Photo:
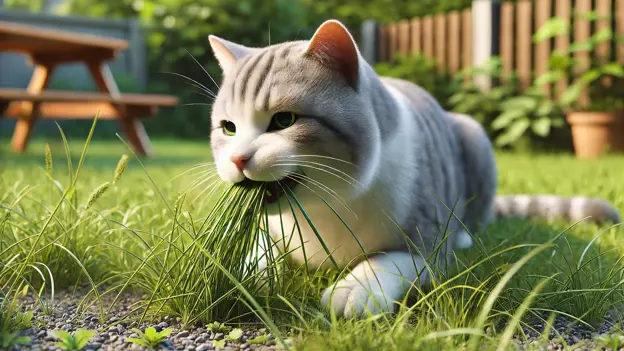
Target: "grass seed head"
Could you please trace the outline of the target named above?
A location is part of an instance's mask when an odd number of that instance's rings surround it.
[[[103,194],[107,191],[111,184],[108,182],[102,184],[97,188],[93,191],[89,198],[85,209],[89,209]]]
[[[117,184],[117,183],[125,171],[127,167],[128,160],[128,156],[125,154],[123,154],[120,159],[115,170],[114,181],[113,179],[113,184]]]
[[[45,144],[45,158],[46,172],[50,175],[52,174],[53,170],[53,160],[51,148],[49,144]]]

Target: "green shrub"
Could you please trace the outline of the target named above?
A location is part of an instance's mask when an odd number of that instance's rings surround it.
[[[457,87],[448,73],[442,72],[438,69],[437,63],[432,59],[421,55],[413,56],[404,56],[400,55],[396,57],[396,63],[390,63],[384,62],[376,64],[374,68],[379,75],[403,79],[410,81],[420,86],[434,96],[443,107],[448,108],[448,100],[454,93]]]

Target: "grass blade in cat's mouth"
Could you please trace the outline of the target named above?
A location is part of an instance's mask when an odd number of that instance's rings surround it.
[[[270,182],[266,182],[265,199],[265,203],[270,204],[274,203],[283,195],[287,192],[287,189],[293,190],[297,184],[297,182],[290,178],[285,178],[279,181]]]

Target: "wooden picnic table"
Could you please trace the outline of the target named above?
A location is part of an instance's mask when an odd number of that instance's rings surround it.
[[[35,68],[27,89],[0,88],[0,114],[18,119],[12,139],[12,148],[20,153],[24,151],[35,124],[39,118],[94,118],[99,112],[99,118],[119,120],[122,128],[132,146],[140,155],[148,155],[152,153],[149,139],[139,118],[153,116],[159,106],[175,106],[178,100],[172,95],[121,94],[107,63],[128,47],[127,41],[123,40],[68,32],[10,22],[0,21],[0,51],[5,51],[26,54]],[[45,91],[53,72],[61,64],[81,62],[86,65],[100,93],[64,91]]]

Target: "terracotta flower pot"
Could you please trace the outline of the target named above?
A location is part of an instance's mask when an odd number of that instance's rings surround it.
[[[575,152],[578,158],[587,159],[596,158],[608,151],[624,150],[624,126],[622,122],[622,113],[616,112],[586,112],[578,111],[567,114],[567,120],[571,127],[572,136]]]

